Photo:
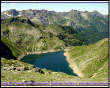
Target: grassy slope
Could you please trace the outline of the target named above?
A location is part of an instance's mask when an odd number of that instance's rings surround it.
[[[57,19],[58,17],[57,15],[54,16],[49,19],[49,20],[55,22],[53,21],[57,21],[55,23],[60,25],[64,25],[66,24],[67,26],[67,23],[72,21],[73,19],[73,22],[77,23],[75,24],[77,25],[84,29],[85,30],[80,30],[83,32],[79,32],[82,34],[80,35],[83,35],[89,44],[95,43],[96,42],[102,39],[107,38],[108,38],[108,18],[104,18],[99,16],[94,15],[92,12],[85,12],[85,16],[82,16],[76,12],[68,12],[68,13],[64,15],[58,14],[61,16],[59,16],[60,18],[62,17],[63,19]],[[69,19],[65,19],[66,17]]]
[[[71,41],[76,44],[78,43],[82,45],[83,44],[83,40],[78,39],[76,36],[71,36],[75,34],[75,35],[79,34],[72,28],[68,27],[65,28],[69,28],[67,30],[63,30],[65,27],[63,29],[61,26],[55,25],[48,25],[44,27],[43,25],[39,25],[31,22],[28,18],[24,17],[14,17],[16,18],[5,19],[7,20],[2,20],[1,27],[1,33],[2,41],[10,48],[13,53],[13,55],[17,57],[21,54],[28,52],[32,52],[46,50],[57,49],[61,49],[61,47],[65,48],[65,45],[69,45]],[[72,32],[72,33],[69,32],[70,28]],[[61,39],[62,38],[64,39]],[[66,44],[67,43],[69,44]]]
[[[49,82],[51,85],[51,82],[55,82],[60,83],[58,82],[65,83],[71,83],[69,82],[73,83],[86,82],[84,83],[89,82],[107,82],[107,80],[103,80],[97,79],[99,80],[87,78],[80,78],[76,77],[60,72],[54,72],[49,70],[43,69],[41,70],[45,72],[45,74],[41,74],[38,72],[31,71],[33,69],[29,67],[33,66],[30,64],[25,63],[17,60],[13,60],[12,58],[12,60],[8,60],[3,58],[1,58],[1,82],[15,82],[13,83],[21,82],[25,82],[23,81],[28,82],[38,82],[42,83],[45,82]],[[25,67],[31,69],[29,72],[29,70],[18,71],[16,70],[3,70],[4,66],[6,66],[7,65],[11,66],[10,67],[14,65],[18,67],[19,69],[19,67],[22,68],[24,67],[25,69]]]
[[[85,78],[91,78],[98,79],[96,78],[103,79],[107,80],[108,76],[108,39],[104,39],[94,44],[92,44],[88,46],[83,46],[71,47],[71,49],[69,51],[71,55],[71,58],[74,59],[74,60],[78,66],[82,73],[84,73]]]
[[[54,49],[59,48],[62,46],[64,46],[64,44],[62,40],[60,40],[55,36],[54,35],[50,36],[49,33],[44,33],[46,32],[41,31],[41,29],[39,29],[38,25],[33,26],[30,20],[28,23],[28,19],[24,17],[19,17],[21,18],[17,17],[19,18],[12,18],[5,20],[2,21],[1,34],[2,39],[1,40],[10,48],[13,53],[14,56],[18,57],[19,55],[27,52],[31,52],[43,50],[48,49],[46,50],[50,49]],[[26,22],[21,22],[24,21]],[[57,41],[58,43],[55,42]],[[12,21],[13,20],[15,21]]]
[[[19,50],[20,49],[16,47],[12,42],[7,39],[3,37],[1,37],[1,41],[5,43],[3,44],[6,44],[10,49],[15,57],[17,57],[23,53],[23,52]]]
[[[22,82],[22,80],[27,80],[25,81],[30,82],[32,80],[36,82],[48,82],[57,81],[55,82],[59,81],[63,81],[65,79],[70,79],[75,78],[73,76],[69,75],[66,74],[61,72],[55,73],[53,73],[49,74],[47,73],[52,71],[43,69],[42,70],[46,73],[48,74],[45,74],[39,74],[41,73],[30,71],[32,72],[24,71],[20,71],[10,70],[12,71],[3,70],[3,65],[6,65],[7,64],[11,66],[14,64],[15,65],[17,65],[17,67],[26,67],[30,68],[28,67],[32,65],[30,64],[28,64],[17,60],[13,60],[12,58],[12,60],[8,60],[3,58],[1,58],[1,62],[2,64],[1,69],[2,67],[1,71],[2,75],[1,73],[1,78],[2,82]]]

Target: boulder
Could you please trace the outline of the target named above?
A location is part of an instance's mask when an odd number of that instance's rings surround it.
[[[4,64],[3,66],[5,67],[9,67],[9,64]]]
[[[29,68],[29,70],[32,70],[33,68],[37,68],[33,65],[30,65]]]
[[[19,71],[23,71],[25,69],[22,67],[16,67],[16,70]]]
[[[16,70],[16,67],[14,67],[13,70]]]
[[[35,68],[33,69],[32,70],[32,71],[37,72],[39,71]]]
[[[45,74],[44,71],[43,71],[40,69],[38,69],[38,72],[42,74]]]
[[[3,67],[3,70],[7,70],[7,67]]]
[[[28,67],[24,67],[24,71],[26,70],[30,70],[29,69]]]

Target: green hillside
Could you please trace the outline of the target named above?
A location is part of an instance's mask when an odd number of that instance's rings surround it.
[[[71,57],[70,56],[71,60],[73,60],[75,62],[79,69],[83,74],[85,78],[101,79],[103,79],[107,80],[108,78],[108,58],[109,60],[108,53],[108,39],[104,39],[100,41],[94,44],[93,44],[86,46],[87,45],[83,46],[79,46],[73,47],[75,46],[70,47],[69,51],[67,52],[69,53]]]
[[[8,19],[2,20],[1,25],[1,39],[12,51],[14,56],[18,57],[21,54],[28,52],[32,52],[45,50],[58,49],[65,48],[66,46],[75,45],[81,45],[86,44],[86,42],[83,38],[79,38],[81,37],[76,30],[71,27],[67,26],[62,27],[64,26],[53,25],[49,25],[43,26],[44,25],[39,25],[30,21],[27,17],[13,17]]]

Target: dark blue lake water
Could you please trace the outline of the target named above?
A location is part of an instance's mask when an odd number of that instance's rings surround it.
[[[41,68],[45,68],[45,69],[54,71],[59,72],[63,72],[68,74],[71,75],[77,76],[74,72],[73,74],[73,70],[70,68],[65,56],[64,55],[64,51],[58,51],[60,52],[56,52],[41,54],[32,54],[25,56],[21,59],[21,61],[35,65],[37,67]]]

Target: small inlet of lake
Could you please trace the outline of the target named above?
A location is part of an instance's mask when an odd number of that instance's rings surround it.
[[[44,69],[44,68],[48,70],[51,70],[57,72],[63,72],[67,74],[77,76],[69,66],[69,63],[67,61],[65,56],[64,55],[64,51],[63,50],[61,51],[48,53],[38,54],[30,54],[25,56],[20,60],[26,63],[28,63],[32,64],[37,67]]]

